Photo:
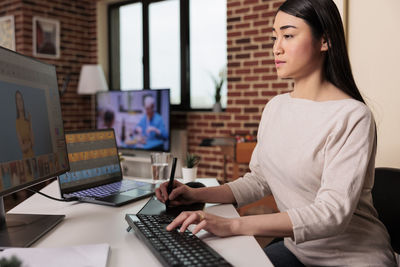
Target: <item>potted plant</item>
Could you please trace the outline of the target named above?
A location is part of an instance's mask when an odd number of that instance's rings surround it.
[[[221,91],[224,83],[226,79],[227,73],[226,74],[226,69],[224,66],[219,73],[218,78],[217,78],[212,75],[211,76],[215,86],[215,103],[212,110],[215,112],[220,112],[222,111],[221,100]]]
[[[195,180],[197,175],[197,165],[199,164],[200,160],[200,156],[196,154],[188,153],[187,154],[185,160],[185,167],[182,167],[182,176],[184,183],[190,182]]]

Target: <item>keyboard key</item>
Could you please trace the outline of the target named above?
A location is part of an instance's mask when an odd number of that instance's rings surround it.
[[[135,231],[138,236],[146,241],[145,243],[158,258],[167,266],[232,266],[222,257],[219,254],[200,239],[187,230],[183,233],[179,233],[177,230],[167,231],[164,227],[173,220],[172,216],[165,215],[159,216],[138,214],[136,216],[137,220],[133,221],[129,219],[131,215],[125,216],[128,223]]]

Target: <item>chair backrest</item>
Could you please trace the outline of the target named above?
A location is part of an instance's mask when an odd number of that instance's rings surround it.
[[[393,248],[396,253],[400,254],[400,169],[390,168],[375,168],[375,183],[372,192],[373,202],[379,216],[379,219],[383,222],[387,229],[391,238],[391,243]]]

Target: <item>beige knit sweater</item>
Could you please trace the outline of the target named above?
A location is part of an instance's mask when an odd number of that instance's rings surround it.
[[[374,164],[376,149],[374,119],[368,107],[361,102],[351,99],[317,102],[305,99],[293,98],[288,93],[273,98],[265,107],[259,127],[257,145],[253,153],[250,164],[251,172],[232,182],[229,185],[239,206],[252,202],[272,193],[280,211],[287,211],[293,224],[294,240],[285,237],[285,245],[307,266],[395,266],[395,258],[390,245],[388,234],[384,226],[377,218],[377,213],[372,204],[371,190],[374,180]]]

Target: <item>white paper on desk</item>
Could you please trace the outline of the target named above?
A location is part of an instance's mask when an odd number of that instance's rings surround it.
[[[70,247],[52,248],[13,248],[7,249],[0,253],[0,258],[7,257],[5,258],[10,258],[14,255],[21,261],[23,267],[66,267],[106,267],[110,246],[109,244],[96,244],[92,245],[86,245]]]

